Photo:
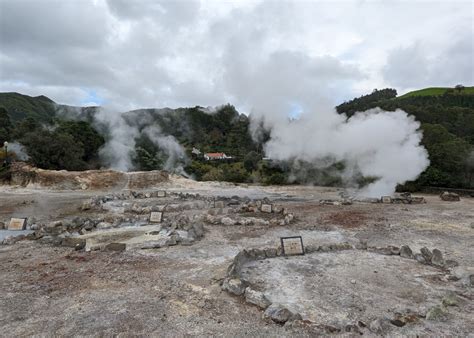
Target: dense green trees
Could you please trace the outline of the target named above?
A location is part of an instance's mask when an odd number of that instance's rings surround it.
[[[75,141],[81,144],[84,152],[82,159],[86,162],[97,157],[98,149],[103,145],[105,141],[103,136],[96,131],[91,124],[85,121],[60,121],[56,130],[55,131],[60,134],[68,134],[72,136]]]
[[[145,171],[163,169],[164,164],[166,160],[166,156],[163,151],[158,148],[150,139],[147,135],[141,134],[135,141],[135,153],[133,156],[132,160],[137,169]]]
[[[48,169],[84,170],[98,165],[98,150],[105,143],[104,139],[88,122],[78,121],[59,121],[54,125],[50,127],[43,126],[38,122],[32,118],[27,118],[19,123],[14,133],[16,140],[23,144],[31,162],[36,166],[41,168]]]
[[[72,135],[55,131],[52,132],[45,129],[41,129],[34,132],[26,134],[20,141],[25,147],[31,161],[35,166],[46,169],[54,169],[58,170],[62,169],[71,170],[83,170],[87,168],[87,164],[83,159],[85,155],[84,150],[81,143],[74,139]]]
[[[199,180],[223,180],[237,182],[258,182],[266,184],[301,183],[312,183],[331,185],[343,185],[340,174],[344,167],[344,163],[336,163],[324,168],[316,168],[310,164],[301,162],[279,163],[263,160],[262,145],[270,138],[270,131],[264,131],[260,140],[255,143],[249,132],[250,119],[228,104],[212,111],[199,107],[171,109],[146,109],[128,112],[125,116],[129,124],[140,131],[132,157],[136,169],[143,170],[163,169],[170,158],[168,152],[153,143],[143,130],[151,124],[161,130],[161,135],[172,135],[184,148],[191,160],[183,169]],[[396,89],[381,89],[344,103],[335,108],[349,117],[356,112],[378,107],[390,111],[401,108],[422,123],[423,143],[429,154],[431,165],[416,181],[407,183],[414,189],[431,186],[474,188],[474,87],[458,87],[446,90],[442,88],[429,88],[397,97]],[[18,141],[24,145],[32,163],[42,168],[80,170],[100,167],[98,152],[107,137],[106,127],[99,133],[91,123],[96,112],[95,108],[73,109],[79,121],[66,119],[60,108],[67,112],[68,107],[58,105],[46,97],[31,97],[15,93],[0,93],[0,144],[6,141]],[[206,161],[200,156],[191,157],[191,150],[194,147],[204,152],[223,152],[234,158],[227,161]],[[374,178],[356,177],[357,184],[364,185]]]
[[[391,99],[397,97],[397,91],[391,88],[387,88],[381,90],[375,89],[371,94],[365,95],[343,103],[336,107],[338,113],[345,113],[349,116],[353,115],[356,111],[364,111],[368,109],[368,107],[373,107],[377,106],[378,102]]]
[[[6,141],[10,141],[11,139],[11,133],[13,126],[10,120],[9,114],[8,113],[6,109],[2,107],[0,107],[0,147],[2,147],[4,142]]]

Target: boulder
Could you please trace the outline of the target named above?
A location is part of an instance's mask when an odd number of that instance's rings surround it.
[[[441,305],[438,305],[433,307],[427,312],[426,319],[432,321],[442,321],[446,320],[447,315],[447,311],[445,307]]]
[[[241,280],[237,278],[229,278],[225,279],[222,285],[222,290],[226,291],[230,293],[238,296],[243,295],[246,289],[246,284]]]
[[[80,210],[83,211],[91,210],[93,207],[93,203],[90,199],[89,201],[86,201],[82,203]]]
[[[400,247],[400,256],[406,258],[413,258],[413,253],[410,247],[406,245],[404,245]]]
[[[125,251],[126,249],[126,244],[124,243],[110,243],[106,245],[105,244],[104,250],[107,251]]]
[[[388,247],[390,250],[392,255],[400,255],[400,248],[392,245]]]
[[[202,224],[200,223],[194,223],[190,231],[192,235],[194,235],[195,238],[202,238],[204,234],[204,228]]]
[[[440,196],[440,198],[444,201],[460,201],[460,196],[458,194],[451,192],[444,191]]]
[[[60,227],[62,227],[62,225],[63,225],[61,221],[55,221],[48,223],[46,226],[47,229],[52,229]]]
[[[62,240],[61,245],[63,246],[75,248],[76,250],[80,250],[84,248],[85,248],[86,242],[86,240],[82,238],[74,237],[67,237]]]
[[[309,244],[304,247],[305,253],[310,253],[317,252],[319,250],[319,246],[313,244]]]
[[[442,304],[445,306],[458,306],[459,304],[459,297],[453,292],[452,292],[448,294],[442,299]]]
[[[299,314],[295,314],[286,308],[281,305],[276,304],[272,304],[265,310],[264,315],[265,318],[269,318],[275,322],[278,323],[282,324],[288,321],[301,319],[301,316]]]
[[[221,220],[221,224],[225,225],[226,226],[231,226],[235,224],[234,220],[233,220],[229,217],[223,217]]]
[[[446,260],[445,263],[445,267],[452,268],[459,266],[459,263],[457,261],[453,260]]]
[[[392,249],[391,251],[390,247],[376,247],[378,248],[374,248],[373,251],[379,254],[386,255],[392,255]]]
[[[252,289],[248,286],[245,290],[245,298],[247,303],[253,304],[263,309],[266,309],[271,303],[263,293]]]
[[[100,222],[95,226],[99,229],[107,229],[113,227],[113,224],[106,222]]]
[[[443,267],[445,264],[445,262],[442,254],[440,250],[436,249],[435,248],[432,252],[431,262],[434,266]]]
[[[432,256],[433,255],[431,251],[426,247],[424,247],[420,249],[420,251],[423,256],[427,262],[431,262]]]
[[[425,257],[421,254],[418,253],[414,255],[414,259],[418,261],[418,262],[423,264],[427,264],[427,261]]]
[[[272,258],[277,256],[277,249],[275,248],[266,248],[265,250],[264,248],[265,256],[268,258]]]

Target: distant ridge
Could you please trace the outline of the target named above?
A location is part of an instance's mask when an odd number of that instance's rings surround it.
[[[457,89],[448,87],[428,87],[430,88],[426,88],[409,92],[405,94],[398,97],[396,98],[405,98],[415,96],[439,96],[445,94],[449,89],[449,91],[453,91],[454,93],[467,94],[474,94],[474,87],[464,87],[462,90],[458,91]]]

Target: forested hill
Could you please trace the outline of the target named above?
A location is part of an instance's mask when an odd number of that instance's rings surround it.
[[[249,119],[229,104],[210,111],[201,107],[170,109],[142,109],[123,113],[127,123],[140,131],[135,141],[135,154],[133,159],[137,169],[146,170],[161,168],[166,161],[167,154],[156,145],[144,131],[149,126],[158,127],[163,135],[172,135],[184,148],[190,160],[183,164],[187,172],[193,174],[197,179],[224,180],[243,182],[285,183],[289,175],[286,163],[271,163],[263,160],[262,145],[254,143],[249,132]],[[426,88],[398,96],[396,90],[390,88],[379,90],[344,103],[336,107],[337,111],[351,117],[355,112],[377,107],[391,111],[400,108],[413,115],[422,123],[423,142],[429,153],[431,165],[416,182],[409,183],[405,188],[427,186],[474,188],[474,87],[457,86],[456,88]],[[98,167],[102,165],[97,152],[110,136],[106,127],[93,121],[98,107],[74,107],[57,104],[45,96],[32,97],[16,93],[0,93],[0,141],[17,141],[24,144],[33,164],[44,168],[78,170]],[[233,161],[206,162],[190,153],[194,147],[203,152],[223,152],[233,157]],[[338,178],[315,171],[313,177],[319,177],[314,182],[320,184],[340,184]]]
[[[157,109],[144,109],[131,111],[124,114],[125,118],[130,125],[135,125],[141,130],[150,125],[155,125],[159,126],[163,134],[174,136],[182,146],[190,150],[194,147],[198,149],[202,152],[223,152],[229,155],[242,159],[248,152],[257,150],[257,146],[252,140],[249,133],[249,120],[247,116],[239,113],[232,105],[225,105],[211,111],[201,107],[170,109],[171,108]]]
[[[55,102],[45,96],[41,96],[33,97],[13,92],[9,93],[0,93],[0,106],[7,110],[11,121],[14,123],[18,122],[25,118],[30,117],[42,122],[52,123],[55,113]]]

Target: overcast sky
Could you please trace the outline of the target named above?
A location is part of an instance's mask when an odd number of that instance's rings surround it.
[[[142,107],[213,106],[230,102],[246,113],[261,107],[272,109],[266,102],[285,103],[290,111],[297,111],[302,104],[335,104],[369,92],[376,88],[393,87],[402,93],[414,88],[434,86],[474,85],[473,58],[473,1],[270,1],[62,0],[0,0],[0,91],[15,91],[31,95],[45,95],[60,103],[75,105],[109,104],[127,109]]]

